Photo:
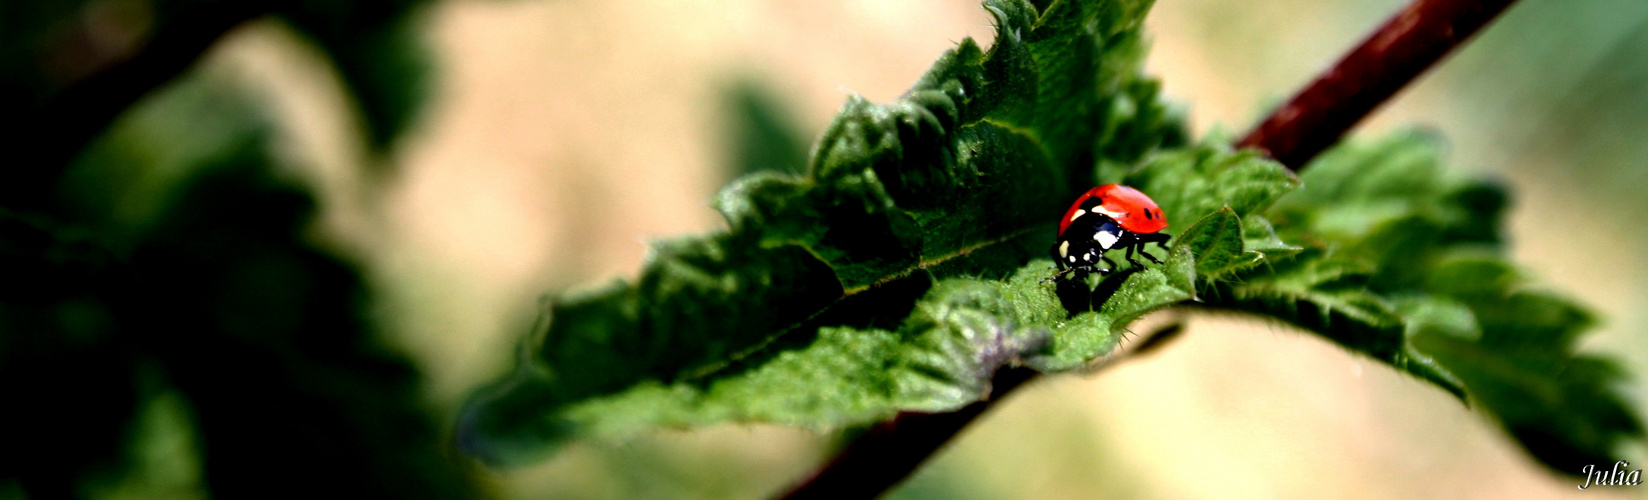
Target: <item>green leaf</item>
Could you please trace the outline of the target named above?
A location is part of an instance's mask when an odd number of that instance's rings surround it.
[[[1140,316],[1196,297],[1199,267],[1223,274],[1258,257],[1246,248],[1244,226],[1231,208],[1221,206],[1185,231],[1162,264],[1103,277],[1099,291],[1070,302],[1054,293],[1052,262],[1040,258],[1018,269],[1006,283],[969,277],[997,261],[1042,251],[1041,247],[1010,250],[993,257],[981,257],[1030,237],[1004,242],[854,291],[831,288],[835,282],[793,286],[768,278],[740,281],[759,258],[774,258],[796,247],[789,242],[770,247],[746,242],[757,250],[713,268],[670,260],[683,241],[662,246],[645,272],[639,289],[618,283],[590,292],[569,295],[550,307],[545,333],[527,344],[543,348],[528,353],[516,375],[476,395],[461,424],[462,445],[497,463],[516,463],[550,454],[568,439],[619,438],[647,428],[700,426],[722,422],[761,421],[820,428],[865,424],[901,411],[943,411],[988,395],[990,374],[1005,362],[1049,372],[1077,369],[1109,353],[1129,324]],[[1165,153],[1146,161],[1143,169],[1196,157],[1212,165],[1195,165],[1187,175],[1233,179],[1232,170],[1269,178],[1283,178],[1258,172],[1283,167],[1263,159],[1232,162],[1214,146],[1200,146],[1196,154]],[[825,291],[812,299],[842,298],[776,337],[743,339],[760,347],[739,353],[728,346],[739,332],[784,328],[760,325],[788,316],[778,305],[798,304],[802,293]],[[646,350],[627,344],[637,325],[673,323],[716,334],[689,338],[686,331]],[[620,390],[567,402],[569,391],[596,391],[589,383],[620,384],[640,366],[656,367],[674,361],[675,379],[648,378]],[[722,195],[722,202],[745,202],[766,189],[793,187],[781,177],[763,174],[740,183]],[[677,268],[681,283],[717,275],[719,287],[662,286],[652,273]],[[772,220],[772,212],[734,205],[748,223]],[[745,251],[729,238],[699,250]],[[698,308],[663,319],[647,319],[672,307]],[[770,300],[746,310],[731,310],[739,301]],[[597,376],[568,377],[586,370],[602,370]],[[627,295],[658,293],[652,301]],[[700,358],[685,358],[684,352],[704,352]],[[796,262],[815,262],[798,252]],[[558,333],[588,331],[584,336]]]
[[[1203,215],[1228,206],[1236,216],[1243,217],[1262,212],[1278,199],[1299,187],[1301,181],[1288,170],[1250,151],[1233,152],[1222,147],[1204,146],[1165,153],[1115,180],[1149,194],[1162,208],[1170,224],[1197,220]]]
[[[1056,372],[1080,368],[1114,349],[1117,339],[1133,321],[1144,315],[1195,297],[1195,263],[1198,255],[1193,255],[1190,247],[1182,245],[1174,248],[1163,265],[1141,271],[1127,271],[1105,278],[1103,285],[1118,280],[1125,280],[1108,295],[1095,298],[1103,302],[1097,311],[1079,312],[1056,326],[1048,349],[1042,356],[1032,359],[1030,366],[1042,372]],[[1035,261],[1032,267],[1044,261]]]
[[[999,23],[995,46],[987,53],[967,38],[941,57],[904,97],[885,105],[851,97],[813,148],[805,177],[760,173],[736,181],[716,196],[715,205],[729,221],[727,231],[657,244],[638,280],[551,299],[542,328],[529,337],[517,373],[474,395],[459,426],[463,447],[493,462],[511,462],[540,455],[567,439],[640,429],[643,423],[693,425],[735,418],[658,409],[659,398],[707,398],[681,395],[684,386],[758,392],[773,380],[800,376],[801,367],[768,366],[804,352],[862,352],[861,347],[967,330],[959,326],[913,327],[918,307],[938,307],[1001,285],[950,286],[950,278],[1005,278],[1047,251],[1057,215],[1076,194],[1092,185],[1098,164],[1130,165],[1161,146],[1183,141],[1181,120],[1157,103],[1157,84],[1141,76],[1143,44],[1138,25],[1148,2],[1098,1],[1056,2],[1040,15],[1028,1],[992,0],[985,5]],[[882,354],[912,363],[911,352],[954,349],[915,366],[939,375],[921,392],[880,391],[877,402],[841,400],[842,407],[816,410],[834,417],[782,416],[823,425],[852,425],[905,409],[945,407],[979,397],[983,360],[963,342],[936,338]],[[1107,347],[1111,324],[1078,315],[1071,324],[1103,326],[1098,333],[1071,338],[1067,364],[1090,358]],[[740,419],[781,418],[773,405],[765,414],[750,408],[717,410]],[[692,403],[702,408],[732,408],[760,402],[749,397]],[[893,373],[864,373],[860,386],[912,380]],[[929,313],[932,325],[949,325],[975,315]],[[1135,275],[1139,282],[1188,283],[1194,278],[1169,279],[1158,272]],[[794,399],[831,393],[820,380],[815,395],[791,394]],[[749,382],[733,383],[733,377],[768,373]],[[1008,329],[997,332],[1004,338],[1031,334]],[[612,401],[653,401],[644,405],[605,403]],[[920,299],[936,278],[932,297]]]
[[[1243,249],[1242,226],[1240,219],[1231,208],[1225,207],[1204,217],[1176,238],[1174,244],[1183,247],[1190,247],[1200,258],[1195,261],[1196,274],[1205,279],[1216,279],[1247,265],[1253,259],[1248,255],[1244,255]]]
[[[819,428],[879,420],[901,410],[946,411],[971,402],[987,392],[989,376],[1002,364],[1021,364],[1026,354],[1037,352],[1047,343],[1049,331],[1035,326],[1050,323],[1064,315],[1049,286],[1039,286],[1040,269],[1023,272],[1010,283],[952,278],[935,284],[925,298],[917,302],[905,322],[894,330],[833,326],[817,328],[815,335],[795,348],[764,353],[712,378],[665,384],[649,382],[615,396],[585,401],[549,418],[565,419],[557,426],[577,428],[580,433],[596,437],[615,437],[653,426],[691,426],[730,421],[764,421]]]
[[[1369,266],[1355,262],[1326,259],[1316,252],[1309,252],[1299,258],[1269,267],[1260,267],[1239,275],[1234,282],[1221,283],[1207,295],[1206,305],[1270,316],[1319,334],[1340,345],[1364,354],[1433,383],[1459,397],[1464,397],[1464,385],[1453,375],[1412,345],[1407,334],[1408,330],[1423,331],[1419,326],[1409,327],[1407,318],[1389,300],[1367,290]],[[1420,310],[1427,305],[1412,305],[1413,310]]]
[[[1283,241],[1276,233],[1272,223],[1266,218],[1257,214],[1250,214],[1242,219],[1243,247],[1245,251],[1257,253],[1256,261],[1263,261],[1267,259],[1284,259],[1298,254],[1304,248]]]
[[[549,453],[565,437],[618,439],[646,429],[757,421],[827,430],[881,420],[903,411],[943,412],[953,410],[989,395],[991,375],[1002,366],[1031,366],[1044,371],[1075,369],[1113,349],[1124,326],[1134,318],[1190,297],[1189,267],[1172,264],[1191,260],[1188,250],[1176,250],[1168,266],[1133,274],[1101,309],[1070,317],[1046,279],[1051,262],[1037,259],[1006,281],[953,278],[935,282],[895,329],[820,326],[804,339],[785,339],[795,345],[746,358],[713,376],[669,383],[647,381],[614,395],[584,400],[555,413],[534,412],[543,395],[556,389],[547,374],[521,371],[495,394],[488,412],[465,414],[467,428],[497,424],[473,419],[496,419],[511,411],[524,413],[503,418],[527,418],[532,432],[488,441],[502,447],[489,449],[490,455],[517,461]]]
[[[1210,144],[1163,152],[1127,172],[1101,172],[1104,182],[1118,182],[1135,187],[1148,194],[1162,207],[1173,232],[1174,225],[1194,221],[1173,240],[1175,245],[1193,245],[1199,258],[1195,264],[1197,273],[1205,281],[1225,279],[1231,273],[1259,264],[1267,258],[1283,258],[1298,252],[1300,248],[1283,242],[1275,233],[1269,221],[1258,214],[1284,195],[1296,189],[1300,183],[1296,176],[1275,162],[1247,151],[1234,152],[1220,145]],[[1209,253],[1213,246],[1220,246],[1219,251]]]
[[[1373,142],[1352,142],[1324,153],[1302,177],[1303,187],[1277,201],[1265,215],[1276,223],[1270,236],[1258,222],[1245,225],[1250,249],[1297,242],[1305,249],[1239,273],[1207,294],[1209,305],[1273,316],[1297,325],[1433,383],[1487,410],[1534,456],[1559,472],[1578,473],[1582,464],[1610,462],[1625,441],[1643,438],[1643,426],[1616,390],[1624,375],[1611,361],[1577,353],[1574,344],[1591,323],[1591,314],[1566,298],[1528,288],[1526,278],[1499,253],[1501,218],[1507,197],[1499,186],[1443,174],[1437,140],[1422,134],[1408,133]]]

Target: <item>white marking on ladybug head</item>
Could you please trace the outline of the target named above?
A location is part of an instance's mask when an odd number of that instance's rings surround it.
[[[1090,262],[1092,259],[1092,253],[1090,252],[1088,253],[1083,255],[1083,261]]]
[[[1119,238],[1117,234],[1106,231],[1097,231],[1094,235],[1094,239],[1103,249],[1109,249],[1117,242]]]
[[[1077,260],[1075,256],[1073,255],[1069,255],[1071,256],[1068,256],[1069,261],[1073,263]]]
[[[1059,251],[1060,256],[1068,256],[1068,251],[1070,243],[1068,240],[1060,242]]]
[[[1074,213],[1073,211],[1071,218],[1068,220],[1072,221],[1076,220],[1087,213],[1087,211],[1083,209],[1077,209]]]

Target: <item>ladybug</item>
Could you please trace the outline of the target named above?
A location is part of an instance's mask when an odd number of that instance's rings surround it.
[[[1169,224],[1159,206],[1145,194],[1133,188],[1117,184],[1107,184],[1090,189],[1075,201],[1060,220],[1058,238],[1050,253],[1060,269],[1058,276],[1073,272],[1080,280],[1088,273],[1104,274],[1112,271],[1116,264],[1103,254],[1107,251],[1126,248],[1125,259],[1136,267],[1143,267],[1134,257],[1135,251],[1153,263],[1163,263],[1159,259],[1144,251],[1144,245],[1153,242],[1165,249],[1170,235],[1159,233]],[[1109,268],[1099,266],[1101,262],[1108,264]]]

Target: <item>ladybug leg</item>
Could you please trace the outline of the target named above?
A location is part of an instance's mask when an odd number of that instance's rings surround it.
[[[1152,263],[1159,264],[1164,263],[1162,261],[1146,251],[1144,247],[1145,242],[1141,241],[1136,245],[1137,249],[1137,253],[1143,256]],[[1130,253],[1133,249],[1135,247],[1130,248]]]
[[[1144,238],[1145,242],[1153,242],[1166,251],[1171,249],[1167,242],[1173,237],[1171,235],[1160,233],[1155,233],[1148,235],[1148,238]]]
[[[1100,259],[1105,263],[1111,267],[1108,268],[1100,269],[1097,271],[1101,274],[1107,273],[1118,266],[1117,263],[1112,260],[1107,256],[1101,254]]]
[[[1145,257],[1153,263],[1157,264],[1161,264],[1164,262],[1159,259],[1148,253],[1141,247],[1138,252]]]
[[[1127,232],[1117,246],[1119,248],[1125,247],[1125,258],[1134,268],[1141,269],[1145,266],[1135,259],[1135,253],[1141,254],[1151,261],[1159,264],[1161,262],[1149,254],[1145,252],[1143,246],[1148,239],[1146,238],[1153,235]]]
[[[1162,261],[1145,251],[1143,245],[1147,243],[1155,243],[1160,247],[1166,250],[1170,249],[1166,243],[1170,236],[1158,233],[1139,235],[1138,240],[1138,252],[1152,262],[1160,265]]]

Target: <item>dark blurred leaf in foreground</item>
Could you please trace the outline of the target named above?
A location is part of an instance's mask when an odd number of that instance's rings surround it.
[[[78,484],[98,470],[116,466],[127,426],[141,395],[136,380],[138,361],[131,356],[132,343],[119,332],[111,300],[123,284],[117,264],[109,253],[93,242],[46,223],[0,210],[0,305],[0,397],[7,409],[0,412],[0,488],[13,479],[27,495],[43,498],[76,497]]]
[[[155,367],[161,388],[149,392],[181,395],[197,436],[205,485],[213,496],[308,496],[318,491],[365,498],[456,498],[472,496],[463,470],[441,454],[440,436],[420,398],[417,374],[406,360],[381,344],[362,311],[370,296],[353,264],[314,247],[305,236],[315,205],[307,189],[271,164],[267,121],[223,79],[196,75],[180,80],[126,115],[74,165],[61,192],[64,212],[39,216],[94,237],[95,247],[36,230],[30,238],[7,239],[10,257],[56,262],[22,277],[48,272],[29,289],[8,289],[6,310],[35,311],[7,324],[3,345],[35,364],[6,363],[7,381],[26,381],[30,392],[75,404],[32,403],[30,413],[11,413],[40,423],[6,428],[27,430],[40,447],[7,447],[0,451],[0,477],[17,477],[31,494],[73,491],[94,472],[120,468],[118,458],[94,465],[43,462],[40,457],[71,456],[80,462],[108,455],[91,451],[125,446],[131,414],[132,365]],[[54,282],[64,293],[48,292]],[[89,377],[103,382],[87,387]]]

